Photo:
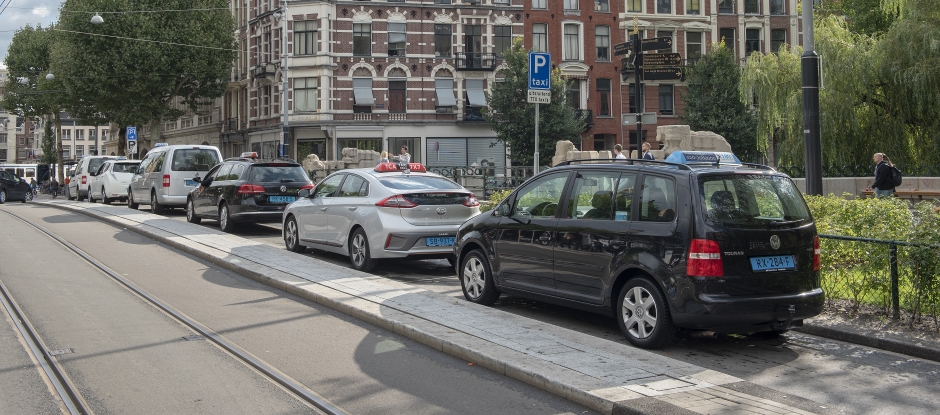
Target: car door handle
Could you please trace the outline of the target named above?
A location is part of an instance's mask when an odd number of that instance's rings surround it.
[[[349,211],[353,211],[357,210],[358,207],[347,207]]]

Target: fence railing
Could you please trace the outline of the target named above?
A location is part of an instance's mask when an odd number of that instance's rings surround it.
[[[822,255],[821,285],[825,292],[828,306],[841,310],[857,312],[864,307],[874,307],[882,310],[897,320],[904,315],[916,320],[925,315],[940,317],[940,296],[938,296],[936,266],[930,258],[940,258],[940,246],[902,241],[820,234]]]
[[[870,165],[859,165],[823,166],[821,170],[823,177],[861,177],[874,176],[875,165]],[[940,165],[912,165],[896,164],[906,177],[936,177],[940,176]],[[787,174],[794,178],[801,178],[805,177],[805,166],[792,166],[782,165],[777,167],[777,170]]]
[[[520,185],[526,180],[532,177],[533,170],[532,166],[524,167],[467,166],[427,166],[427,171],[439,174],[452,180],[483,198],[488,198],[492,193],[503,190],[512,189]],[[315,184],[327,176],[342,169],[321,169],[308,172],[311,179]],[[540,172],[547,169],[550,167],[541,167]]]

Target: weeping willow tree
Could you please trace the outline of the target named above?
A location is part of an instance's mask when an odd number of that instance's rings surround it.
[[[940,117],[940,2],[933,0],[883,0],[884,11],[900,16],[882,36],[852,33],[842,17],[829,15],[815,20],[816,50],[823,57],[823,87],[820,91],[820,115],[823,166],[868,165],[874,152],[887,152],[894,161],[904,164],[937,165],[940,159]],[[768,55],[752,54],[745,64],[740,89],[743,98],[752,98],[758,110],[758,148],[767,149],[773,136],[781,165],[804,165],[803,115],[801,89],[800,46]]]

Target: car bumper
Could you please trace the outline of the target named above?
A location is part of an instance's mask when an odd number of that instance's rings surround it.
[[[825,298],[822,289],[818,288],[804,293],[787,295],[743,297],[735,296],[699,295],[696,302],[691,300],[682,308],[682,312],[673,312],[673,322],[681,328],[724,332],[753,332],[785,329],[795,323],[800,324],[803,319],[814,317],[822,312]]]
[[[188,191],[187,194],[181,196],[177,196],[161,195],[157,192],[157,198],[160,205],[167,206],[186,206]]]
[[[273,223],[277,222],[281,222],[283,214],[283,209],[279,210],[265,211],[250,211],[234,213],[231,214],[231,218],[237,222]]]
[[[374,258],[415,258],[420,259],[445,258],[453,256],[453,245],[439,246],[427,246],[427,238],[444,237],[453,237],[456,241],[456,235],[459,225],[448,225],[442,226],[412,227],[408,229],[394,230],[386,230],[370,239],[374,240],[372,253]]]

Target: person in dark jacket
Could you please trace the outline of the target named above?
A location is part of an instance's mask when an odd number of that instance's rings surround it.
[[[652,154],[650,150],[650,145],[647,141],[642,144],[643,155],[642,153],[642,158],[648,160],[655,160],[655,158]]]
[[[891,163],[887,155],[883,153],[875,153],[873,156],[873,160],[876,165],[875,172],[875,181],[872,186],[876,196],[881,197],[889,196],[893,194],[895,189],[892,183],[891,178],[893,163]]]

